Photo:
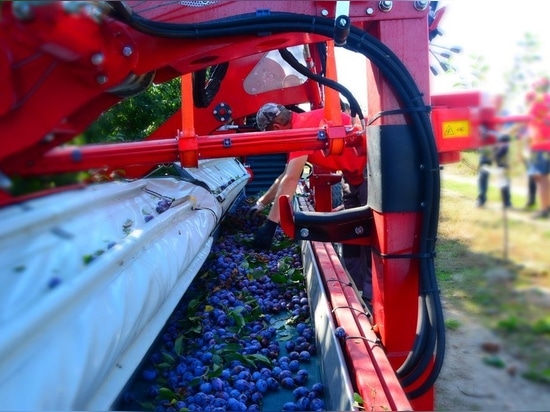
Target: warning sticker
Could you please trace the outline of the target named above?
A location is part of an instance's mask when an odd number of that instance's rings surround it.
[[[463,120],[461,121],[452,121],[442,122],[442,127],[443,135],[443,139],[460,138],[470,137],[470,122],[467,120]]]

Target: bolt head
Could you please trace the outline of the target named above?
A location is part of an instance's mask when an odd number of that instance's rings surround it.
[[[91,59],[91,63],[96,66],[103,64],[105,59],[103,53],[96,53],[92,55]]]

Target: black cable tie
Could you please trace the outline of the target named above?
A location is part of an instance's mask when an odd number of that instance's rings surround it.
[[[425,105],[427,106],[417,107],[412,107],[401,109],[395,109],[391,110],[381,111],[375,115],[369,120],[368,125],[370,125],[379,118],[383,116],[393,115],[400,114],[404,114],[414,112],[425,112],[429,113],[431,110],[431,106]]]
[[[157,197],[161,199],[165,199],[167,200],[174,201],[175,199],[175,198],[163,195],[159,193],[145,187],[144,190],[145,192],[149,194]]]
[[[361,339],[367,342],[371,343],[375,345],[380,345],[381,347],[381,340],[378,338],[375,340],[374,341],[370,339],[363,336],[346,336],[345,338],[346,342],[348,339]]]
[[[355,311],[360,313],[358,314],[362,314],[369,318],[371,317],[371,314],[349,306],[339,306],[332,309],[331,313],[333,313],[338,309],[349,309]]]
[[[388,254],[382,253],[376,249],[372,248],[370,249],[379,256],[385,259],[423,259],[434,258],[435,256],[435,252],[424,253],[414,254]]]
[[[334,281],[338,282],[345,285],[346,286],[352,286],[352,283],[350,282],[347,283],[341,280],[336,278],[331,278],[333,279],[327,279],[327,282]]]
[[[422,102],[423,102],[424,93],[421,93],[419,94],[415,97],[409,100],[413,101],[418,100]],[[429,107],[429,111],[431,111],[431,106],[426,106]]]

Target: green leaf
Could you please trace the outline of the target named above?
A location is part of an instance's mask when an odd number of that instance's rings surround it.
[[[181,355],[182,346],[183,340],[183,336],[181,335],[175,340],[174,345],[174,350],[175,352],[178,356]]]
[[[265,356],[261,354],[252,354],[250,355],[244,355],[247,357],[251,358],[254,362],[258,362],[263,363],[267,365],[271,365],[272,363],[270,359]]]
[[[162,354],[161,354],[164,361],[170,364],[174,364],[175,362],[175,358],[168,353],[166,352],[162,352]]]
[[[243,347],[241,344],[237,343],[228,343],[230,344],[226,344],[221,350],[221,353],[224,353],[237,352],[243,349]]]
[[[219,364],[213,364],[212,369],[211,371],[207,373],[207,377],[211,379],[216,377],[221,376],[221,375],[223,371],[223,365]]]
[[[188,385],[193,387],[199,385],[201,383],[202,379],[201,377],[196,377],[190,381]]]
[[[159,389],[159,395],[158,395],[161,399],[170,400],[174,399],[176,396],[174,392],[168,388],[163,387]]]
[[[301,272],[296,271],[292,274],[291,279],[292,281],[299,282],[303,282],[305,281],[305,277],[304,276]]]
[[[483,362],[488,365],[493,366],[499,368],[504,368],[506,365],[504,361],[500,357],[495,355],[496,356],[488,356],[483,358]]]
[[[286,276],[279,274],[274,274],[271,276],[271,280],[276,283],[283,284],[288,283],[288,279]]]

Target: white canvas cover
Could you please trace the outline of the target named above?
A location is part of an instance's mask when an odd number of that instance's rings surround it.
[[[202,161],[197,169],[185,169],[196,182],[167,177],[96,184],[0,208],[0,279],[0,410],[105,410],[110,407],[146,352],[208,255],[213,239],[213,231],[246,185],[249,175],[240,163],[233,158]],[[154,209],[163,198],[175,199],[172,207],[160,214]]]

